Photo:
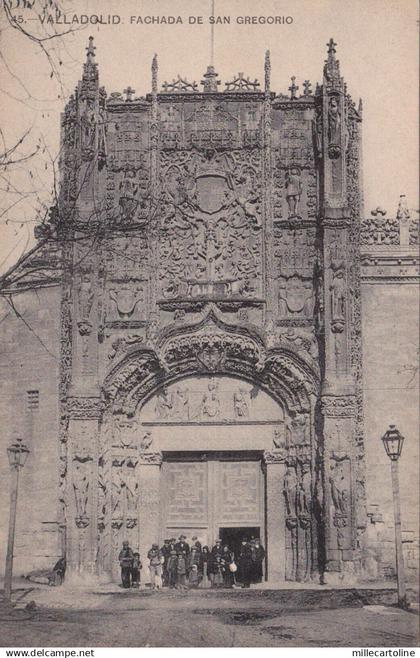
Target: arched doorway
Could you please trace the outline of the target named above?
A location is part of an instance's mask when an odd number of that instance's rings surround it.
[[[117,555],[123,539],[128,539],[135,548],[139,548],[144,561],[151,544],[181,533],[200,536],[201,541],[211,543],[221,534],[235,544],[240,532],[259,534],[267,548],[267,574],[269,581],[306,580],[318,572],[317,556],[320,522],[318,492],[322,489],[315,416],[318,382],[308,366],[291,352],[269,351],[254,337],[238,335],[213,326],[202,327],[178,337],[167,337],[157,351],[139,347],[127,354],[105,380],[104,390],[107,406],[101,424],[101,471],[104,478],[103,519],[99,519],[99,561],[103,569],[118,577]]]

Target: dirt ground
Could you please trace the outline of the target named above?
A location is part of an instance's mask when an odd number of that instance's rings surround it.
[[[29,590],[19,595],[19,607],[12,610],[0,609],[0,642],[3,647],[186,647],[311,647],[357,646],[409,647],[418,645],[418,614],[383,605],[364,605],[362,597],[349,594],[345,597],[334,594],[320,599],[316,593],[301,594],[298,599],[280,599],[276,594],[253,592],[244,597],[241,592],[194,592],[130,590],[86,592],[73,591],[62,588]],[[23,607],[31,600],[35,601],[35,606]]]

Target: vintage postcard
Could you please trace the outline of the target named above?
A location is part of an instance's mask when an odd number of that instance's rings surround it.
[[[1,144],[0,149],[0,423],[0,575],[0,630],[2,647],[172,647],[398,647],[414,647],[418,644],[419,479],[418,402],[419,265],[417,4],[411,0],[91,0],[2,0],[0,7]]]

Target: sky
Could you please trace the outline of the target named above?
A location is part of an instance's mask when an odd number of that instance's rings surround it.
[[[287,93],[292,74],[300,86],[306,78],[314,85],[322,80],[322,69],[330,36],[336,41],[341,70],[354,101],[363,100],[363,143],[365,215],[379,205],[395,216],[400,194],[406,194],[413,216],[418,206],[418,4],[411,0],[234,0],[215,0],[215,16],[230,16],[230,24],[214,26],[214,63],[221,81],[231,80],[239,71],[263,83],[264,52],[271,50],[271,89],[278,93]],[[0,22],[0,124],[2,128],[3,150],[11,147],[28,131],[27,135],[13,156],[26,157],[36,150],[36,156],[5,170],[0,167],[0,272],[4,272],[26,250],[34,244],[33,227],[48,206],[54,181],[53,165],[59,148],[59,119],[66,100],[80,77],[89,35],[94,36],[101,85],[109,92],[122,91],[130,84],[140,96],[150,91],[151,79],[150,67],[154,53],[158,54],[160,84],[179,74],[199,83],[210,61],[211,31],[208,18],[211,13],[211,0],[60,0],[66,18],[101,15],[106,22],[113,15],[114,24],[80,26],[74,32],[43,42],[60,74],[51,76],[51,63],[38,45],[9,25],[2,14]],[[36,0],[33,9],[22,9],[22,0],[10,0],[13,14],[25,29],[42,36],[68,30],[68,25],[47,25],[39,20],[40,8],[45,0]],[[237,22],[247,16],[287,18],[288,23],[245,25]],[[148,16],[180,16],[183,23],[149,25],[137,20]],[[196,23],[188,22],[191,15]]]

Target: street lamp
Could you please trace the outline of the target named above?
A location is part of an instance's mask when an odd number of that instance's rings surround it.
[[[399,607],[406,608],[408,607],[406,596],[402,544],[401,521],[400,499],[399,494],[398,460],[401,454],[404,440],[404,438],[394,424],[390,425],[389,428],[382,437],[382,439],[386,453],[391,461],[392,490],[393,494],[394,517],[396,552],[396,567],[397,575],[398,603]]]
[[[16,514],[17,501],[19,478],[19,471],[25,464],[30,451],[24,444],[22,439],[18,438],[15,442],[7,448],[8,457],[11,471],[10,508],[7,555],[6,553],[6,565],[5,572],[4,591],[6,600],[11,600],[14,543]]]

